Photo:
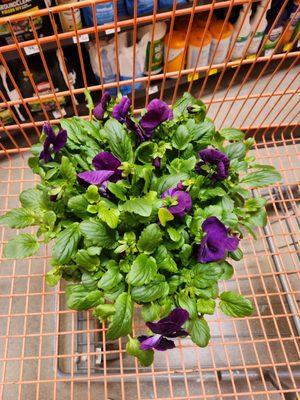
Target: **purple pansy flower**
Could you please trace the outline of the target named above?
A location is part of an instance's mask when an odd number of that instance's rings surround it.
[[[177,187],[166,190],[161,196],[161,198],[165,198],[170,197],[178,202],[177,203],[176,205],[172,205],[168,207],[168,211],[176,217],[182,217],[189,212],[192,207],[192,200],[189,194],[183,190],[178,188],[178,185]]]
[[[173,118],[173,112],[166,103],[158,99],[154,99],[148,104],[147,111],[140,119],[138,124],[133,122],[129,117],[126,122],[127,128],[132,131],[136,133],[141,141],[148,140],[152,138],[154,131],[163,121],[169,120]]]
[[[63,129],[60,130],[56,136],[55,133],[50,123],[46,122],[43,126],[43,132],[45,133],[46,137],[43,145],[43,149],[41,153],[40,154],[39,158],[44,160],[45,164],[51,160],[51,149],[55,153],[59,152],[66,144],[67,140],[67,131]]]
[[[144,335],[137,337],[141,344],[140,347],[143,350],[155,349],[159,351],[164,351],[175,347],[175,343],[167,338],[174,338],[182,336],[186,336],[189,334],[181,327],[187,321],[189,317],[189,313],[184,309],[180,308],[176,308],[166,317],[162,319],[157,322],[147,322],[146,325],[155,335],[148,336]]]
[[[108,92],[104,92],[104,93],[100,101],[97,105],[93,110],[93,114],[98,120],[102,120],[105,112],[107,109],[108,103],[110,102],[111,98],[110,94]]]
[[[228,235],[229,231],[225,226],[218,218],[214,217],[209,217],[202,223],[202,228],[206,235],[202,240],[199,247],[198,252],[197,258],[200,263],[206,263],[221,260],[225,258],[227,251],[233,252],[237,249],[239,242],[239,238]]]
[[[158,157],[155,158],[155,160],[154,158],[152,163],[155,168],[159,169],[161,165],[161,159]]]
[[[131,100],[127,97],[122,97],[122,98],[119,103],[115,105],[112,111],[112,113],[113,117],[119,121],[121,123],[125,122],[127,115],[131,106]]]
[[[77,174],[78,179],[79,183],[85,185],[86,183],[96,185],[101,185],[102,190],[106,190],[107,183],[105,184],[108,180],[114,182],[118,181],[121,177],[122,172],[118,169],[121,165],[120,160],[110,153],[105,151],[99,153],[93,158],[92,163],[96,170],[86,171]]]
[[[220,181],[226,179],[229,174],[229,168],[230,162],[228,156],[218,150],[212,148],[208,148],[198,152],[199,156],[202,160],[196,166],[196,171],[201,174],[206,174],[206,171],[202,170],[202,166],[207,165],[211,165],[216,167],[216,171],[212,174],[212,179],[216,181]]]

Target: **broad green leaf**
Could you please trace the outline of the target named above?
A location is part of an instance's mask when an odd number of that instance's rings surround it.
[[[188,266],[190,257],[192,253],[192,246],[188,244],[183,244],[183,245],[180,252],[179,253],[179,257],[181,261],[184,266]]]
[[[77,252],[76,257],[76,262],[78,266],[84,267],[85,270],[90,271],[96,270],[97,268],[100,264],[100,260],[98,256],[94,255],[90,255],[86,249],[81,249]]]
[[[75,183],[76,179],[76,171],[74,166],[68,157],[64,156],[62,156],[60,170],[60,172],[63,178],[64,179],[70,183],[72,184]]]
[[[164,270],[172,273],[177,272],[178,269],[176,263],[170,255],[170,254],[164,245],[160,245],[155,253],[155,258],[157,263],[158,269]]]
[[[196,293],[197,297],[202,298],[208,299],[211,298],[215,299],[217,298],[219,293],[218,285],[219,284],[215,283],[213,285],[207,288],[203,289],[198,288],[194,288],[194,292]]]
[[[97,306],[96,306],[93,311],[93,315],[98,318],[102,321],[105,322],[107,319],[109,317],[115,313],[115,306],[112,304],[101,304]]]
[[[124,336],[130,333],[132,329],[133,304],[131,297],[129,293],[122,293],[117,299],[115,303],[115,313],[113,316],[107,332],[107,340],[115,340],[120,337]]]
[[[170,173],[170,174],[185,173],[189,173],[189,172],[194,170],[196,163],[196,157],[193,155],[187,159],[177,158],[172,161],[168,167],[167,167]]]
[[[31,256],[39,250],[39,244],[37,240],[36,236],[29,234],[21,234],[16,236],[9,240],[4,249],[4,258],[11,258],[18,259],[27,257]]]
[[[250,198],[245,201],[245,209],[248,211],[252,212],[258,210],[259,210],[265,206],[266,204],[266,199],[265,199],[261,197],[253,197],[255,198]]]
[[[19,198],[21,203],[24,208],[28,208],[33,209],[36,211],[45,208],[44,197],[43,193],[42,191],[35,188],[30,188],[22,191]]]
[[[210,286],[214,283],[218,281],[223,272],[223,271],[220,265],[212,262],[213,263],[201,264],[196,264],[193,268],[194,277],[193,281],[193,285],[197,288],[204,289]]]
[[[134,261],[130,270],[126,278],[127,283],[133,286],[141,286],[150,283],[155,277],[157,270],[157,266],[156,262],[154,258],[145,254],[139,254]]]
[[[107,189],[119,199],[125,202],[126,198],[125,192],[126,194],[126,189],[119,183],[117,183],[109,182],[107,187],[109,188]]]
[[[87,310],[98,305],[99,304],[104,302],[102,293],[98,290],[90,291],[86,289],[83,285],[79,284],[80,285],[71,285],[67,286],[66,290],[67,304],[68,308],[80,311]]]
[[[232,143],[225,147],[225,153],[229,158],[231,160],[236,159],[241,160],[245,158],[247,150],[247,148],[244,143],[240,142],[235,142],[237,143]]]
[[[104,202],[100,202],[98,206],[98,215],[101,220],[106,223],[110,228],[114,229],[118,226],[120,211],[116,208],[109,208]]]
[[[79,224],[80,231],[84,237],[95,245],[105,248],[109,248],[113,247],[116,241],[116,232],[111,229],[103,223],[99,221],[84,221]]]
[[[198,141],[200,143],[209,143],[213,137],[213,136],[215,132],[215,128],[214,124],[210,121],[208,120],[204,120],[206,121],[201,122],[193,127],[193,139],[194,141]]]
[[[105,295],[105,299],[109,301],[110,302],[115,302],[115,301],[119,296],[121,294],[126,291],[125,286],[125,285],[124,281],[123,281],[119,283],[119,285],[108,291],[103,295]]]
[[[46,211],[43,215],[43,224],[47,226],[52,230],[55,224],[57,218],[55,212],[51,211]]]
[[[205,201],[208,199],[216,197],[222,197],[227,193],[220,187],[216,187],[214,188],[204,189],[200,189],[199,192],[198,196],[199,200],[204,201]]]
[[[247,219],[248,223],[250,223],[254,226],[253,227],[259,226],[260,227],[264,227],[267,223],[267,213],[265,209],[264,208],[260,210],[253,214]]]
[[[68,146],[70,141],[74,143],[75,144],[80,145],[80,141],[79,139],[81,130],[79,125],[74,119],[70,118],[71,119],[62,119],[60,120],[60,124],[63,129],[67,130],[68,136],[67,144]]]
[[[133,158],[133,154],[132,145],[129,136],[124,128],[117,120],[113,119],[109,119],[105,124],[104,128],[104,132],[106,140],[107,140],[111,150],[114,155],[121,161],[132,162]]]
[[[68,208],[77,216],[81,218],[85,218],[88,216],[87,209],[87,208],[89,204],[84,195],[76,195],[78,196],[71,197],[68,202]]]
[[[189,331],[190,335],[192,341],[200,347],[205,347],[207,346],[210,339],[210,332],[209,327],[205,319],[203,318],[199,318],[192,321],[190,321]]]
[[[237,248],[234,252],[230,252],[229,254],[232,259],[236,261],[240,261],[243,257],[243,251],[239,248]]]
[[[145,253],[150,254],[155,251],[162,239],[162,232],[158,225],[155,223],[153,223],[144,228],[141,234],[137,243],[137,246],[140,251]]]
[[[244,132],[235,128],[224,128],[220,130],[219,133],[223,138],[229,141],[238,141],[243,140],[245,135]]]
[[[250,172],[242,178],[241,182],[247,186],[248,187],[262,187],[266,186],[273,185],[282,179],[280,173],[274,170],[262,170],[260,171]]]
[[[92,291],[97,289],[97,284],[100,278],[101,277],[97,275],[100,273],[93,274],[88,272],[83,272],[81,279],[82,284],[87,290]]]
[[[143,305],[141,311],[142,318],[143,318],[145,322],[149,321],[153,322],[154,320],[158,320],[160,316],[161,306],[156,302],[150,302],[152,303],[144,304]]]
[[[181,238],[181,234],[178,232],[179,231],[173,228],[168,228],[167,231],[171,240],[175,242],[178,242]]]
[[[34,210],[25,208],[14,208],[2,216],[0,218],[0,224],[6,225],[12,228],[18,229],[23,228],[37,224],[36,217],[36,213]]]
[[[46,273],[45,278],[46,283],[50,286],[55,286],[59,281],[62,277],[62,270],[60,266],[56,266],[54,267]]]
[[[191,319],[193,319],[197,317],[197,311],[196,300],[191,298],[186,294],[185,293],[181,293],[177,295],[177,302],[179,306],[180,307],[188,311],[190,320]]]
[[[96,203],[100,200],[99,189],[96,185],[90,185],[87,189],[85,195],[86,200],[90,203]]]
[[[141,366],[146,367],[150,366],[153,362],[154,358],[154,351],[150,349],[151,350],[141,350],[140,347],[140,342],[137,340],[139,339],[129,338],[129,340],[126,345],[126,349],[127,353],[137,358],[140,362]]]
[[[180,150],[184,150],[187,146],[191,139],[191,137],[189,131],[185,125],[179,125],[179,126],[176,131],[172,138],[172,146],[176,149]]]
[[[150,201],[150,200],[143,198],[133,198],[131,199],[126,201],[126,202],[119,206],[120,209],[127,212],[137,214],[141,216],[148,217],[151,215],[152,209],[152,205]]]
[[[146,141],[148,142],[144,142],[141,144],[139,146],[136,150],[136,156],[138,159],[140,161],[144,163],[152,163],[153,158],[152,155],[155,149],[155,143]]]
[[[165,282],[152,282],[150,284],[138,287],[133,287],[131,292],[133,300],[139,303],[147,303],[158,299],[162,297],[167,295],[169,290],[168,284]]]
[[[72,256],[76,253],[79,240],[81,236],[78,228],[79,224],[74,222],[65,229],[59,233],[55,242],[52,252],[52,256],[55,261],[60,264],[67,264],[71,260]]]
[[[164,228],[166,226],[167,222],[174,220],[174,215],[170,213],[171,212],[167,209],[163,207],[160,207],[158,211],[158,217],[161,224]]]
[[[253,311],[253,307],[252,302],[241,295],[230,291],[220,293],[220,301],[219,305],[223,313],[229,316],[235,317],[239,317],[250,316]]]
[[[216,304],[214,299],[205,299],[201,298],[197,300],[197,310],[200,314],[204,314],[213,315],[214,313]]]
[[[121,274],[118,266],[112,266],[105,272],[98,283],[98,287],[103,290],[106,291],[110,290],[114,288],[121,282],[123,278],[122,274]]]
[[[229,212],[233,211],[234,209],[234,202],[229,196],[224,194],[221,199],[221,205],[224,211]]]
[[[220,263],[220,267],[221,266],[223,270],[223,274],[221,275],[220,279],[227,280],[231,279],[232,275],[233,277],[234,270],[231,264],[226,261],[224,261]]]
[[[173,113],[175,117],[180,117],[183,113],[187,113],[187,107],[192,105],[194,103],[195,99],[190,93],[186,92],[185,92],[182,97],[178,99],[175,103],[173,107]]]
[[[184,180],[188,178],[188,174],[184,173],[177,173],[179,174],[171,175],[164,175],[160,178],[157,181],[153,188],[153,189],[157,191],[158,195],[162,194],[163,192],[172,187],[174,187],[182,180]]]

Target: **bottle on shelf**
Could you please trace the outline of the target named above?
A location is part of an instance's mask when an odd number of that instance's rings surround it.
[[[280,43],[280,48],[284,51],[290,51],[293,47],[292,43],[295,36],[293,35],[295,30],[297,26],[300,21],[300,0],[293,0],[290,7],[288,7],[287,11],[289,15],[289,16],[286,22],[285,27],[288,27],[284,31],[283,35],[281,36]]]
[[[172,33],[170,32],[166,35],[164,40],[165,48],[165,57],[166,72],[174,72],[179,71],[183,60],[182,69],[184,66],[184,60],[183,62],[185,44],[186,34],[183,32],[174,30]],[[169,44],[169,50],[167,49]],[[169,41],[169,36],[170,38],[170,44]],[[176,78],[178,77],[173,77]]]
[[[250,21],[251,25],[251,36],[255,32],[251,40],[251,42],[248,48],[248,55],[255,55],[258,51],[265,33],[266,28],[268,24],[267,17],[267,12],[271,6],[272,0],[263,0],[257,7],[255,14],[252,16]]]
[[[77,29],[81,29],[82,27],[82,22],[81,18],[80,9],[78,8],[74,10],[74,17],[73,19],[73,14],[71,9],[68,9],[60,12],[59,15],[61,25],[64,32],[71,31],[72,31],[76,28]],[[77,0],[57,0],[57,5],[69,4],[79,1]]]
[[[211,35],[208,30],[204,36],[204,30],[199,28],[192,32],[190,36],[188,51],[187,62],[187,68],[192,68],[206,66],[210,63],[209,62],[210,48],[212,39]],[[199,54],[201,48],[201,52],[199,56]],[[198,58],[198,63],[197,61]]]
[[[249,39],[251,31],[250,17],[251,13],[251,8],[245,3],[242,8],[233,29],[232,41],[234,45],[231,56],[231,60],[235,60],[240,59],[243,57],[245,49]]]
[[[225,21],[221,20],[215,20],[210,23],[209,30],[212,36],[212,39],[210,53],[210,61],[212,61],[212,64],[219,64],[223,62],[227,56],[231,40],[232,35],[233,27],[229,22],[225,23]]]
[[[264,39],[265,42],[263,48],[263,54],[266,56],[271,56],[274,52],[280,39],[283,32],[286,21],[288,17],[286,8],[282,11],[282,0],[273,0],[271,8],[268,10],[267,15],[268,24],[267,28],[265,32]],[[280,11],[281,13],[274,27],[272,27]]]

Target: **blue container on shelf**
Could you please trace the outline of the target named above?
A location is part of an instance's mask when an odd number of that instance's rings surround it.
[[[137,0],[137,15],[139,16],[148,14],[152,14],[153,12],[154,3],[153,0]],[[134,14],[134,0],[126,0],[126,6],[128,14],[128,15],[133,16]]]
[[[158,5],[159,9],[167,9],[169,10],[173,8],[173,0],[158,0]],[[178,0],[176,1],[177,5],[183,5],[187,3],[187,0]]]
[[[105,3],[96,4],[96,13],[97,25],[102,25],[113,21],[114,19],[114,5],[112,1],[109,1]],[[84,20],[86,26],[93,26],[94,24],[92,7],[88,6],[90,7],[86,7],[82,8],[82,13]]]
[[[126,0],[118,0],[117,3],[117,9],[118,17],[125,17],[127,14],[126,6],[125,1]]]

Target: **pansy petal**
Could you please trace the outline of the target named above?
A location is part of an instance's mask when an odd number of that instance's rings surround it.
[[[131,119],[132,118],[126,117],[125,119],[125,123],[128,130],[129,130],[137,135],[141,142],[145,141],[144,133],[140,126]]]
[[[142,342],[139,338],[140,344],[141,342],[140,349],[143,350],[147,350],[155,348],[155,347],[160,341],[162,337],[163,336],[157,335],[153,335],[155,336],[150,336],[145,339],[142,340]]]
[[[55,138],[55,139],[53,143],[53,149],[54,153],[56,153],[62,149],[66,144],[67,140],[67,131],[63,129],[62,130],[61,129]]]
[[[159,334],[166,336],[168,336],[175,333],[181,329],[181,326],[175,323],[169,321],[163,322],[159,321],[157,322],[146,322],[146,326],[154,333]]]
[[[125,117],[128,113],[131,105],[131,100],[127,97],[123,97],[118,104],[115,105],[112,112],[113,117],[122,123],[125,119]]]
[[[217,232],[224,234],[226,237],[227,235],[227,230],[224,224],[216,217],[209,217],[203,222],[202,226],[202,230],[205,232],[209,232],[213,230],[215,234]]]
[[[104,114],[107,108],[109,101],[110,103],[111,98],[110,94],[107,92],[105,92],[102,97],[100,101],[97,106],[93,109],[93,114],[96,118],[100,120],[103,119]]]
[[[106,170],[107,171],[85,171],[78,174],[77,175],[79,182],[83,181],[89,183],[87,184],[96,185],[100,185],[105,181],[111,176],[114,174],[114,171],[110,171]]]
[[[161,336],[159,341],[158,341],[154,347],[155,350],[160,351],[166,351],[166,350],[175,348],[175,343],[173,341],[166,338],[162,336]]]
[[[147,108],[147,111],[156,110],[161,110],[162,115],[164,119],[165,120],[169,119],[169,120],[173,118],[173,111],[169,108],[168,104],[161,100],[157,99],[153,99],[149,104]]]
[[[222,243],[220,247],[212,246],[212,245],[208,243],[208,237],[206,236],[207,237],[203,238],[199,246],[197,260],[202,263],[206,263],[220,260],[224,258],[226,253]]]
[[[177,331],[173,334],[169,334],[168,337],[170,338],[183,337],[188,335],[190,334],[186,331],[182,329]]]
[[[43,131],[47,137],[50,141],[52,144],[55,139],[55,134],[53,129],[50,123],[49,122],[45,122],[43,125]]]
[[[166,317],[160,320],[159,322],[171,322],[181,326],[188,320],[189,316],[189,312],[186,310],[182,308],[178,307],[171,311],[171,313]]]
[[[92,163],[94,167],[98,170],[116,170],[121,164],[120,160],[117,158],[112,154],[104,151],[99,153],[93,158]]]
[[[225,242],[225,247],[228,251],[232,251],[231,252],[236,250],[239,244],[239,239],[236,237],[228,237]]]

